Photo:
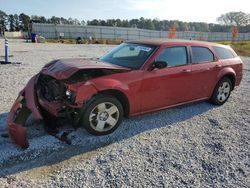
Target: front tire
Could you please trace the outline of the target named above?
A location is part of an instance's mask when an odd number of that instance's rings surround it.
[[[108,96],[98,95],[92,99],[86,106],[83,115],[83,117],[80,122],[86,129],[88,132],[94,135],[104,135],[109,134],[115,131],[118,127],[122,121],[124,112],[123,113],[123,108],[120,102],[115,98],[111,96]]]
[[[217,84],[215,88],[212,96],[210,100],[213,104],[217,105],[221,105],[225,103],[228,99],[231,93],[232,89],[232,82],[229,78],[225,77],[221,79]]]

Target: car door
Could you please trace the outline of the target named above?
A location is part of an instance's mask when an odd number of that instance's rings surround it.
[[[191,66],[189,62],[187,47],[183,46],[176,46],[174,47],[168,47],[163,49],[156,58],[155,61],[163,61],[167,62],[168,66],[166,68],[150,70],[145,70],[144,77],[142,81],[141,97],[141,101],[142,111],[148,111],[169,106],[188,101],[192,97],[189,89],[190,85],[191,77]]]
[[[221,67],[221,62],[216,59],[213,53],[209,48],[200,46],[191,46],[190,48],[191,50],[192,68],[192,74],[191,72],[192,80],[192,84],[190,88],[192,91],[193,100],[198,99],[210,97],[216,83],[218,72],[220,71]]]

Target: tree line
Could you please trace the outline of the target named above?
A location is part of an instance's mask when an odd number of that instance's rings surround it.
[[[124,27],[128,27],[144,29],[155,30],[168,31],[175,27],[177,31],[188,31],[211,32],[231,32],[233,26],[237,26],[239,31],[243,33],[250,32],[250,14],[242,12],[230,12],[222,15],[217,18],[218,24],[211,23],[197,22],[185,22],[177,20],[170,20],[148,19],[142,17],[138,19],[125,20],[117,19],[107,19],[109,20],[96,19],[90,20],[86,22],[83,20],[81,21],[77,19],[70,18],[66,19],[67,18],[53,16],[50,18],[45,18],[44,16],[40,16],[34,15],[30,16],[23,13],[19,15],[15,14],[7,14],[3,11],[0,10],[0,29],[7,31],[28,31],[30,22],[57,24],[83,25],[105,26]]]

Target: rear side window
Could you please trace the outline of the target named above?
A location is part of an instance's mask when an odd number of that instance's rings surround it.
[[[227,59],[234,58],[235,57],[233,53],[228,49],[221,47],[213,47],[215,51],[215,52],[220,59]]]
[[[212,52],[207,48],[203,47],[191,47],[192,49],[192,63],[202,63],[213,62],[214,60],[214,56]]]
[[[186,47],[172,47],[164,49],[156,59],[156,61],[163,61],[167,62],[168,66],[169,67],[173,67],[177,66],[186,65],[187,63],[187,52]]]

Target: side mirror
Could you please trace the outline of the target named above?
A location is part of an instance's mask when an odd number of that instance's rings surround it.
[[[152,65],[150,69],[150,70],[159,69],[166,68],[168,65],[166,61],[155,61]]]

